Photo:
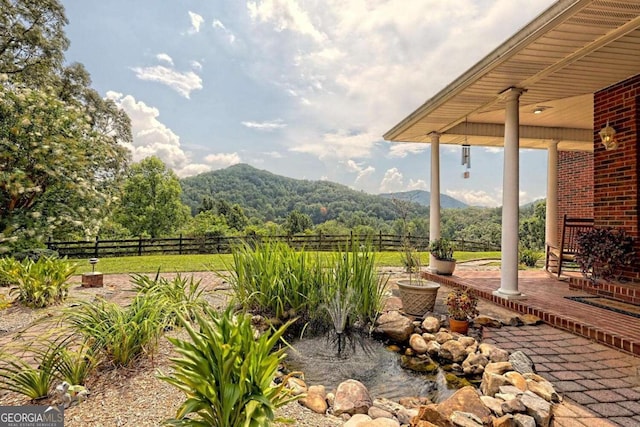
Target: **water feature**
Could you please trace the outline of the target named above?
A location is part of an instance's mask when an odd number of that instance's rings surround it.
[[[344,380],[355,379],[363,383],[368,389],[372,397],[384,397],[396,400],[401,397],[412,396],[428,397],[435,402],[443,401],[454,393],[455,389],[448,386],[445,379],[444,373],[441,369],[435,374],[421,374],[400,367],[400,355],[390,350],[381,342],[356,334],[337,334],[333,333],[324,336],[302,339],[292,343],[293,349],[288,350],[287,366],[291,371],[303,371],[308,385],[320,384],[325,385],[328,390],[334,389]],[[344,344],[338,353],[335,339],[342,339]]]

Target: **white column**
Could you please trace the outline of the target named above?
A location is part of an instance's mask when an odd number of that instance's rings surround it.
[[[429,238],[431,242],[440,237],[440,221],[441,217],[440,212],[440,166],[439,145],[440,133],[434,132],[429,134],[431,138],[431,167],[430,190],[430,223]],[[434,266],[434,259],[433,255],[430,255],[430,266]]]
[[[502,232],[501,249],[502,253],[501,266],[501,285],[499,289],[493,292],[494,295],[509,299],[515,299],[525,297],[518,291],[518,269],[519,215],[519,98],[524,91],[519,88],[511,88],[504,92],[506,101],[504,145],[503,199],[502,218]]]
[[[547,185],[546,208],[545,235],[545,241],[550,244],[557,246],[558,242],[557,224],[558,210],[558,198],[557,194],[558,190],[558,140],[553,140],[548,145]]]

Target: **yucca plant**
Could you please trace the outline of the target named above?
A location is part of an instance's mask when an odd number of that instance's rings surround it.
[[[163,308],[165,319],[165,323],[169,325],[175,325],[178,313],[186,318],[193,319],[196,312],[205,307],[207,303],[204,297],[205,288],[201,286],[201,280],[195,280],[192,275],[188,278],[184,278],[179,274],[171,280],[161,277],[160,278],[158,272],[154,278],[141,274],[135,274],[131,276],[133,288],[139,295],[144,295],[148,298],[152,298]]]
[[[11,289],[10,293],[17,295],[17,300],[31,308],[42,308],[62,301],[66,298],[70,284],[66,281],[75,273],[76,265],[64,259],[41,257],[35,262],[28,258],[16,264],[5,262],[0,267],[4,267],[2,276],[17,286]]]
[[[65,345],[65,340],[59,340],[47,341],[43,340],[24,347],[22,355],[6,352],[0,354],[0,388],[18,393],[26,396],[33,400],[37,400],[47,397],[54,382],[58,377],[56,367]],[[35,361],[36,368],[24,360],[31,356]]]
[[[274,409],[294,399],[284,387],[285,381],[275,386],[273,382],[274,374],[285,357],[284,348],[273,351],[291,321],[278,329],[255,338],[250,316],[242,314],[236,315],[229,309],[220,315],[209,308],[203,313],[196,313],[197,330],[184,318],[180,318],[190,337],[190,341],[168,338],[181,357],[172,358],[173,375],[160,375],[161,379],[183,391],[187,398],[177,411],[176,418],[167,420],[165,424],[174,426],[253,427],[269,426],[275,418]]]
[[[109,363],[119,366],[129,366],[141,356],[145,354],[153,356],[157,347],[157,340],[165,326],[164,322],[163,309],[157,302],[155,298],[147,298],[138,295],[128,307],[122,307],[118,304],[101,300],[94,302],[83,302],[66,313],[66,318],[74,331],[80,334],[91,349],[93,355],[102,357]]]

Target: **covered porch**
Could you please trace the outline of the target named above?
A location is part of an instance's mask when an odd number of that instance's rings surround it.
[[[636,241],[636,253],[640,253],[638,205],[638,128],[640,83],[631,88],[624,83],[640,73],[640,0],[617,2],[590,0],[559,0],[529,24],[385,133],[384,138],[389,141],[431,144],[431,176],[430,236],[432,240],[440,237],[440,144],[504,147],[502,223],[502,267],[498,277],[484,279],[476,285],[492,300],[523,309],[540,310],[559,296],[553,293],[565,285],[548,277],[548,285],[529,286],[529,281],[518,272],[519,152],[522,148],[547,150],[547,183],[546,242],[558,244],[558,225],[569,204],[594,217],[596,226],[617,226],[625,229]],[[584,322],[595,315],[607,317],[607,313],[591,312],[580,303],[580,308],[565,316],[549,314],[558,327],[586,329],[586,337],[602,334],[608,344],[621,339],[617,332],[594,329],[575,317],[580,310],[585,312]],[[584,172],[586,164],[592,168],[578,179],[568,173],[562,153],[585,153],[580,167]],[[613,141],[603,141],[599,131],[609,126],[618,132]],[[624,273],[629,280],[637,282],[640,274],[637,265]],[[577,188],[589,188],[580,199],[568,201],[569,195]],[[558,309],[574,306],[563,297],[558,300]],[[627,329],[624,335],[635,334],[636,347],[640,332]],[[566,179],[573,181],[569,189],[564,186]],[[526,307],[519,300],[527,297]],[[456,280],[468,280],[457,275]]]

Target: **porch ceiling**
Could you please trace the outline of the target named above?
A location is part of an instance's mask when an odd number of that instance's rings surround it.
[[[560,150],[593,151],[593,93],[627,78],[640,73],[640,0],[560,0],[482,60],[426,102],[385,134],[385,140],[401,142],[431,142],[428,134],[435,131],[441,133],[440,142],[446,144],[464,144],[491,146],[502,146],[505,114],[504,100],[500,93],[511,87],[525,88],[526,92],[520,97],[520,148],[546,148],[551,140],[558,139]],[[543,109],[538,115],[533,112],[538,108]]]

